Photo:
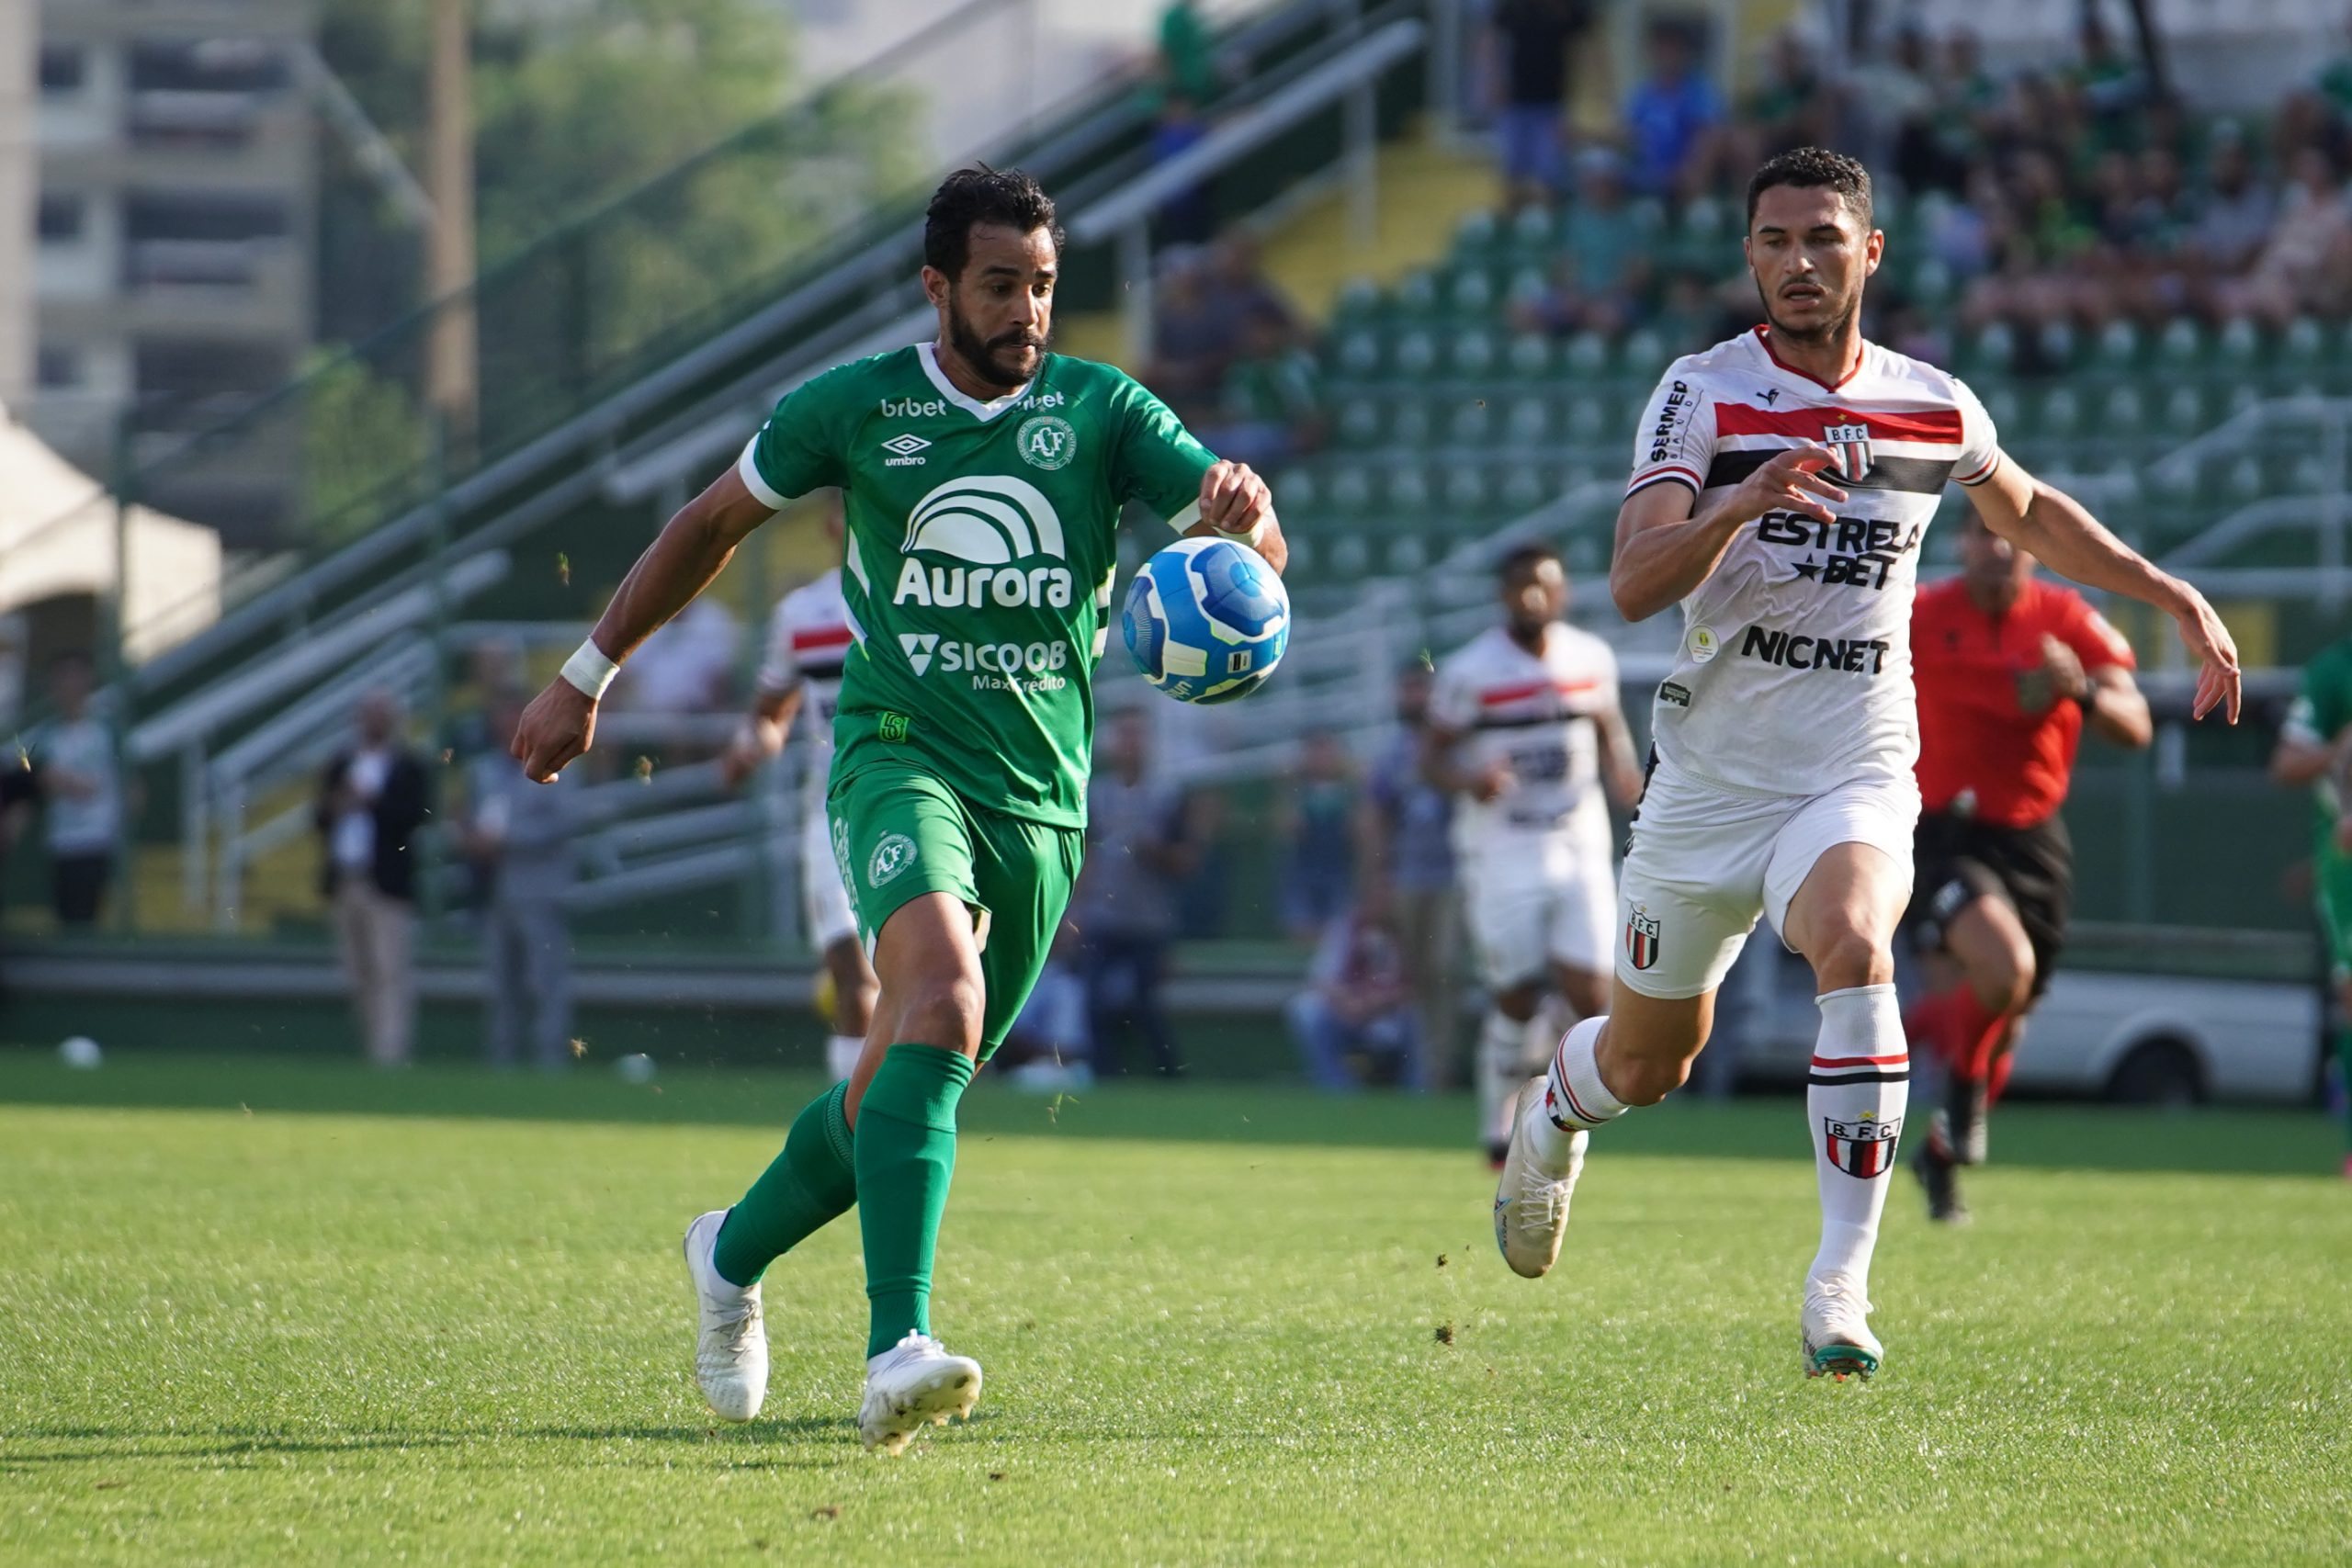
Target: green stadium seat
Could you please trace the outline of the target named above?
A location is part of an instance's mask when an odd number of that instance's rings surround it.
[[[1341,287],[1334,305],[1334,325],[1360,321],[1377,313],[1382,302],[1382,297],[1376,285],[1369,278],[1359,276],[1348,279]]]
[[[1348,376],[1361,378],[1372,376],[1379,370],[1383,357],[1379,334],[1368,326],[1356,326],[1340,333],[1334,341],[1332,353],[1336,367]]]
[[[1433,493],[1425,469],[1418,462],[1394,466],[1385,476],[1382,487],[1383,510],[1393,517],[1414,519],[1425,517],[1432,508]]]
[[[1498,247],[1499,229],[1492,210],[1482,209],[1469,214],[1456,227],[1453,248],[1458,256],[1483,259],[1491,255]]]
[[[1690,200],[1682,209],[1680,228],[1683,235],[1692,243],[1711,244],[1720,240],[1728,221],[1728,215],[1723,204],[1710,197],[1702,196]]]
[[[2239,317],[2224,324],[2211,345],[2211,356],[2215,362],[2227,367],[2241,368],[2254,364],[2260,351],[2260,335],[2252,322]]]
[[[1324,504],[1322,487],[1314,468],[1302,465],[1285,470],[1269,481],[1272,491],[1279,498],[1278,506],[1284,515],[1310,515],[1321,510]]]
[[[1551,340],[1544,335],[1537,333],[1521,333],[1513,336],[1506,355],[1506,361],[1510,371],[1516,377],[1532,379],[1545,376],[1551,370],[1553,358]]]
[[[2163,420],[2166,433],[2177,438],[2194,434],[2204,429],[2208,422],[2204,399],[2197,384],[2184,383],[2175,387],[2165,400]]]
[[[1954,285],[1951,268],[1939,258],[1931,255],[1922,258],[1913,269],[1910,279],[1910,291],[1915,300],[1926,306],[1936,307],[1948,303],[1953,298]]]
[[[1975,389],[1997,430],[2019,429],[2021,413],[2020,400],[2015,387],[2006,381],[1985,382]]]
[[[1408,536],[1390,540],[1384,553],[1385,570],[1393,575],[1408,576],[1420,572],[1429,563],[1429,551],[1422,539],[1415,536]]]
[[[2326,351],[2325,336],[2320,323],[2309,316],[2299,315],[2290,321],[2280,335],[2278,358],[2280,364],[2300,369],[2317,365]]]
[[[1437,283],[1432,274],[1426,269],[1417,269],[1406,276],[1396,288],[1395,297],[1399,307],[1409,314],[1425,317],[1435,313],[1439,301]]]
[[[1453,374],[1466,378],[1485,378],[1493,370],[1498,356],[1498,351],[1493,334],[1483,327],[1473,327],[1458,332],[1452,341],[1448,357]]]
[[[1358,393],[1340,400],[1335,415],[1335,426],[1341,444],[1346,446],[1362,448],[1376,446],[1381,441],[1385,422],[1383,401],[1375,397]]]
[[[1486,446],[1496,438],[1498,422],[1490,404],[1486,400],[1473,399],[1455,409],[1446,422],[1446,440],[1453,446],[1475,448]]]
[[[1341,467],[1331,476],[1329,491],[1331,510],[1342,515],[1360,518],[1371,511],[1374,493],[1370,478],[1359,464],[1350,463]]]
[[[2185,317],[2177,317],[2168,322],[2157,340],[2156,357],[2161,364],[2176,367],[2192,365],[2201,357],[2203,353],[2202,336],[2196,322]]]
[[[2015,355],[2014,335],[2006,323],[1996,321],[1989,324],[1961,342],[1959,356],[1963,367],[1972,374],[2006,374],[2011,367]]]
[[[1435,338],[1428,330],[1415,328],[1403,333],[1393,344],[1392,366],[1402,376],[1418,378],[1427,377],[1436,367],[1438,353]]]
[[[1341,580],[1358,579],[1363,575],[1369,554],[1367,542],[1361,534],[1343,534],[1332,541],[1326,565],[1328,575]]]
[[[1483,266],[1458,270],[1447,288],[1447,303],[1456,317],[1482,319],[1492,316],[1496,295],[1493,280]]]
[[[1542,470],[1533,464],[1520,463],[1508,466],[1504,470],[1498,491],[1498,499],[1504,512],[1515,515],[1532,510],[1551,498],[1553,492]]]
[[[1423,398],[1408,396],[1394,407],[1390,422],[1389,445],[1394,447],[1418,449],[1428,447],[1433,440],[1433,423],[1430,407]]]
[[[2030,427],[2037,437],[2047,438],[2072,436],[2081,428],[2082,411],[2080,399],[2073,388],[2062,385],[2047,390],[2041,396],[2030,420]]]
[[[2037,337],[2041,355],[2048,366],[2060,368],[2072,367],[2081,348],[2077,336],[2071,325],[2064,321],[2052,321],[2043,324]]]
[[[1568,339],[1563,353],[1564,366],[1571,375],[1582,378],[1597,378],[1605,371],[1610,356],[1610,344],[1600,335],[1588,331],[1577,333]]]
[[[2137,363],[2143,351],[2141,336],[2136,325],[2130,321],[2118,319],[2106,324],[2100,332],[2095,349],[2095,362],[2102,368],[2111,370],[2128,369]]]
[[[1654,382],[1671,360],[1664,341],[1657,332],[1645,327],[1636,329],[1626,335],[1623,342],[1618,360],[1621,369],[1625,375],[1648,382]]]
[[[1578,446],[1591,446],[1608,439],[1611,423],[1607,404],[1597,395],[1579,393],[1571,395],[1566,406],[1565,427],[1567,444]]]
[[[2137,384],[2126,383],[2114,388],[2108,396],[2101,416],[2107,433],[2112,436],[2134,436],[2142,432],[2147,418],[2146,403]]]
[[[1446,512],[1455,516],[1481,516],[1491,511],[1493,504],[1492,490],[1488,483],[1486,466],[1480,462],[1460,461],[1447,464],[1441,493]]]
[[[1543,266],[1531,262],[1521,264],[1511,270],[1507,285],[1507,298],[1514,303],[1528,306],[1539,305],[1551,291],[1550,276]]]
[[[1507,439],[1513,446],[1537,446],[1549,442],[1553,426],[1553,410],[1549,399],[1530,393],[1514,400],[1508,414]]]
[[[2246,381],[2233,381],[2228,391],[2224,412],[2227,416],[2233,417],[2256,406],[2264,400],[2260,389]]]

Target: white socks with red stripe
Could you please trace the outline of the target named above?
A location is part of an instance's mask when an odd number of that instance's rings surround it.
[[[1570,1156],[1572,1134],[1596,1128],[1623,1114],[1628,1108],[1601,1083],[1593,1051],[1607,1019],[1604,1014],[1578,1021],[1562,1039],[1546,1073],[1542,1115],[1529,1120],[1536,1156],[1546,1168],[1562,1168]]]
[[[1894,985],[1876,985],[1832,991],[1816,998],[1822,1022],[1808,1077],[1807,1113],[1815,1160],[1822,1220],[1821,1246],[1807,1278],[1815,1282],[1839,1276],[1859,1294],[1863,1295],[1908,1098],[1908,1053]]]

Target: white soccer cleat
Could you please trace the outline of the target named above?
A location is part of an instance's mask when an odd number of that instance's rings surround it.
[[[704,1397],[714,1413],[728,1421],[745,1422],[755,1417],[763,1401],[768,1374],[768,1358],[759,1283],[739,1288],[718,1274],[712,1258],[718,1234],[729,1210],[704,1213],[691,1223],[684,1235],[684,1251],[699,1313],[695,1373]]]
[[[935,1339],[911,1331],[889,1350],[869,1359],[867,1382],[858,1420],[859,1437],[867,1449],[878,1448],[894,1456],[902,1453],[910,1438],[925,1425],[944,1425],[950,1417],[968,1418],[981,1390],[982,1370],[972,1359],[949,1354]]]
[[[1865,1322],[1871,1306],[1860,1292],[1838,1277],[1823,1280],[1808,1280],[1802,1318],[1802,1343],[1804,1371],[1808,1377],[1828,1376],[1841,1382],[1851,1374],[1866,1381],[1876,1372],[1883,1358],[1883,1347]]]
[[[1589,1134],[1578,1129],[1566,1137],[1565,1163],[1554,1169],[1538,1157],[1539,1135],[1546,1145],[1557,1140],[1555,1129],[1536,1127],[1532,1119],[1544,1116],[1545,1080],[1537,1077],[1521,1091],[1519,1108],[1493,1205],[1497,1244],[1508,1265],[1521,1277],[1541,1278],[1557,1260],[1568,1218],[1571,1196],[1584,1162]]]

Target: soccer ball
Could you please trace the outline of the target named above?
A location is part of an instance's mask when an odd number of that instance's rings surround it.
[[[1148,684],[1180,701],[1206,704],[1231,701],[1257,690],[1278,665],[1286,648],[1290,621],[1289,601],[1280,580],[1263,558],[1237,539],[1190,536],[1169,546],[1146,561],[1129,586],[1122,615],[1125,642]]]

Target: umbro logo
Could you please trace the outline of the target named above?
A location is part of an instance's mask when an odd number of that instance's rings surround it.
[[[933,660],[933,651],[939,640],[938,634],[922,633],[902,633],[899,638],[914,676],[921,677],[926,673]]]
[[[932,445],[931,441],[910,433],[903,433],[881,443],[882,448],[894,455],[885,460],[885,467],[922,466],[928,460],[918,455]]]

